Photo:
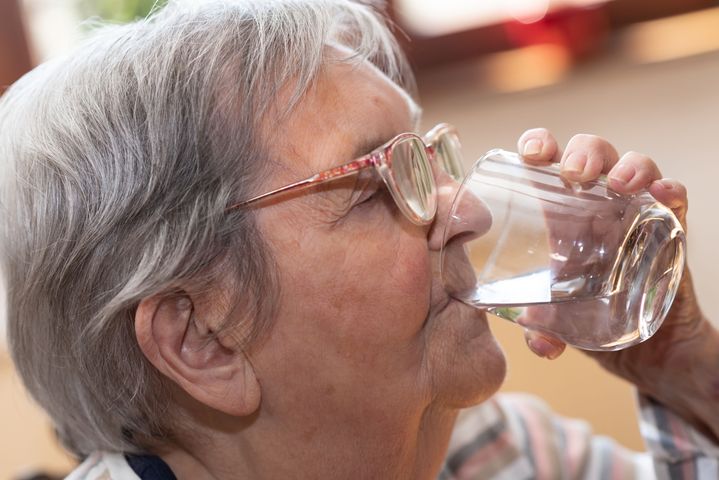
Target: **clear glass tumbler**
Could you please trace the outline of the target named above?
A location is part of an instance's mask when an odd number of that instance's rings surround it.
[[[561,177],[558,164],[539,167],[525,164],[517,154],[495,149],[477,161],[464,180],[450,210],[441,262],[441,272],[445,288],[456,299],[531,329],[550,334],[576,347],[592,350],[617,350],[641,342],[654,334],[664,320],[676,293],[683,270],[685,255],[685,235],[680,223],[670,210],[659,203],[647,192],[623,196],[608,188],[605,179],[582,184],[571,183]]]

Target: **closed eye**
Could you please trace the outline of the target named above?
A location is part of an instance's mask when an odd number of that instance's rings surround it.
[[[373,191],[366,191],[359,199],[355,204],[355,208],[356,207],[367,204],[371,202],[381,198],[385,190],[385,189],[381,187],[371,190]]]
[[[367,171],[360,174],[362,178],[358,178],[344,213],[341,218],[337,220],[341,222],[355,220],[362,222],[365,226],[369,225],[368,221],[374,221],[384,217],[384,215],[379,215],[379,211],[391,211],[394,207],[394,202],[383,180],[371,171]]]
[[[376,174],[370,170],[369,171],[361,172],[355,184],[349,204],[349,210],[368,204],[377,199],[384,189],[384,182],[376,176]]]

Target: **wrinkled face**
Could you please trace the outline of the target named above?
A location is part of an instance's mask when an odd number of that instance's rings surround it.
[[[438,270],[445,216],[456,187],[445,174],[438,177],[439,209],[434,225],[417,227],[402,215],[381,182],[351,178],[276,200],[258,210],[259,224],[278,266],[281,292],[279,314],[266,341],[252,353],[253,365],[261,385],[263,408],[275,415],[289,414],[316,415],[318,428],[330,428],[330,423],[346,428],[371,420],[385,422],[419,416],[430,406],[463,407],[483,400],[497,389],[504,377],[505,361],[487,326],[485,314],[448,298],[442,288]],[[415,131],[416,109],[408,96],[369,64],[358,66],[332,64],[326,68],[288,121],[272,127],[281,133],[274,154],[281,163],[262,187],[270,190],[364,155],[401,132]]]

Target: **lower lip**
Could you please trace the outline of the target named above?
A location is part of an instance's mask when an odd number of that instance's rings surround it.
[[[457,305],[458,311],[467,311],[472,313],[466,317],[475,322],[480,322],[484,323],[487,322],[487,316],[486,311],[473,307],[451,297],[447,305],[453,304]]]

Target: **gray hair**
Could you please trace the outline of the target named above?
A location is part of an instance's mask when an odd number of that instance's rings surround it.
[[[144,439],[168,439],[174,432],[165,409],[171,398],[169,385],[142,355],[134,335],[133,316],[140,299],[154,295],[173,295],[182,284],[207,288],[228,275],[250,322],[247,342],[269,326],[277,287],[275,270],[250,211],[226,212],[226,207],[250,195],[269,162],[268,140],[260,134],[261,119],[275,111],[272,104],[281,88],[292,86],[291,105],[299,100],[327,60],[327,46],[340,45],[354,52],[343,61],[371,61],[400,85],[410,88],[411,75],[383,18],[374,7],[349,0],[220,0],[195,4],[176,1],[146,19],[129,25],[103,27],[71,54],[38,67],[12,86],[0,101],[0,261],[7,288],[8,339],[15,364],[29,392],[50,415],[63,442],[80,456],[97,449],[137,453],[147,447]]]

